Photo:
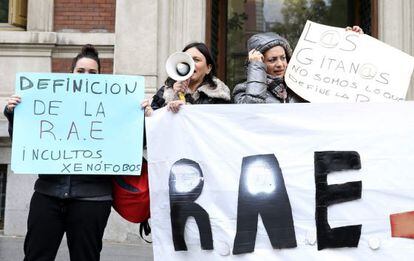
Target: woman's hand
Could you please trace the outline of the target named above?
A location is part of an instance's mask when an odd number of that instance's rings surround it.
[[[154,111],[150,105],[150,103],[148,99],[144,99],[141,104],[141,108],[144,110],[144,114],[146,117],[150,117],[152,115],[153,111]]]
[[[167,104],[167,108],[168,110],[174,112],[172,113],[177,113],[179,110],[181,106],[185,104],[185,102],[181,100],[175,100],[177,101],[172,101]]]
[[[184,94],[188,92],[188,88],[189,82],[190,79],[189,79],[185,81],[178,81],[173,84],[173,89],[175,94],[182,93]]]
[[[7,101],[7,105],[6,107],[8,112],[13,112],[15,107],[21,102],[21,97],[19,95],[13,94],[15,95],[10,96]]]
[[[356,25],[355,25],[352,27],[348,26],[344,29],[347,31],[352,31],[359,34],[364,34],[363,29]]]
[[[249,52],[248,56],[249,62],[258,61],[264,62],[264,58],[263,54],[255,49],[253,49]]]

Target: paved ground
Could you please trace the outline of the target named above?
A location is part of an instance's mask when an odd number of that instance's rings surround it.
[[[150,244],[124,244],[104,241],[103,249],[101,253],[101,261],[112,261],[116,260],[129,261],[152,261],[153,259],[152,248]],[[23,260],[23,238],[19,237],[14,237],[4,236],[0,234],[0,261],[10,261]],[[57,256],[56,261],[69,261],[69,256],[66,241],[62,241],[62,243]]]

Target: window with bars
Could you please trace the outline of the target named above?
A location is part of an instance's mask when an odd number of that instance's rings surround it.
[[[8,166],[4,164],[0,164],[0,229],[1,231],[4,227],[4,220],[5,208],[6,188],[7,167]]]

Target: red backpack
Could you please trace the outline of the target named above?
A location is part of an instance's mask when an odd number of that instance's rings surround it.
[[[125,219],[134,223],[140,223],[140,234],[142,238],[142,231],[144,231],[147,236],[151,231],[147,220],[150,218],[150,202],[149,195],[148,172],[148,166],[147,162],[144,158],[142,162],[141,176],[114,176],[113,181],[113,198],[112,207]]]

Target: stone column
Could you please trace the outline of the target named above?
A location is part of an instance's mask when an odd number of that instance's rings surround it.
[[[56,41],[56,35],[52,33],[40,32],[3,32],[0,36],[0,77],[2,81],[0,88],[0,109],[3,110],[8,97],[15,92],[15,75],[19,72],[50,72],[50,64],[51,51]],[[30,200],[33,190],[33,184],[38,175],[22,175],[12,174],[10,167],[10,158],[11,150],[8,142],[7,124],[7,120],[4,120],[4,116],[0,116],[0,164],[9,164],[7,178],[5,212],[4,235],[24,236],[26,232],[26,226]]]
[[[396,0],[391,1],[387,0],[378,0],[379,18],[379,39],[384,42],[401,50],[413,56],[414,56],[414,1]],[[414,100],[414,74],[411,79],[411,85],[407,93],[407,100]],[[395,67],[399,65],[391,65]]]
[[[48,32],[53,31],[54,7],[54,0],[28,0],[28,14],[27,31],[35,31]]]
[[[157,47],[158,3],[152,0],[124,0],[122,1],[116,1],[115,43],[114,54],[114,74],[120,74],[141,75],[145,76],[146,91],[154,92],[156,84],[157,70],[157,56],[158,52]]]
[[[181,51],[188,43],[196,41],[201,42],[205,42],[206,12],[206,0],[171,0],[158,0],[159,4],[158,37],[159,37],[158,44],[158,76],[157,87],[161,87],[167,76],[165,69],[165,62],[170,54],[177,51]]]

